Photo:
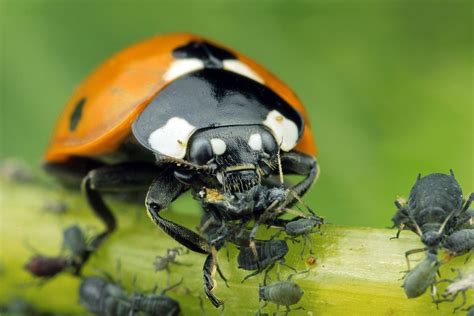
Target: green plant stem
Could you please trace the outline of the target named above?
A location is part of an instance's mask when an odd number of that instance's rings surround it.
[[[299,305],[307,310],[294,312],[295,315],[427,315],[451,313],[454,304],[444,303],[437,310],[428,293],[416,299],[407,299],[401,286],[402,271],[406,269],[404,251],[421,247],[418,237],[409,232],[403,232],[400,239],[388,240],[395,234],[394,230],[384,229],[345,227],[327,224],[322,227],[321,235],[313,235],[316,264],[308,273],[295,276],[296,282],[306,291]],[[29,243],[44,255],[58,255],[64,227],[73,223],[88,229],[91,234],[103,228],[78,192],[64,192],[55,187],[32,183],[22,184],[0,180],[1,204],[1,240],[0,303],[5,304],[15,298],[22,298],[34,304],[38,309],[64,313],[85,313],[78,303],[77,291],[80,280],[68,274],[62,274],[49,281],[42,287],[38,287],[31,276],[22,268],[33,253],[24,244]],[[136,288],[147,291],[157,285],[164,288],[167,277],[166,272],[155,272],[153,266],[154,256],[165,254],[166,249],[176,247],[177,243],[154,226],[145,214],[144,206],[112,201],[112,207],[119,212],[119,228],[89,261],[83,275],[100,275],[106,271],[119,279],[128,290],[132,291],[132,279],[136,277]],[[225,315],[253,315],[259,309],[258,286],[262,279],[260,275],[241,284],[242,279],[248,272],[237,268],[235,248],[229,247],[229,262],[224,249],[219,252],[219,262],[224,273],[229,280],[229,288],[218,278],[217,295],[225,301]],[[195,315],[200,313],[198,296],[203,298],[207,316],[221,314],[205,299],[202,289],[202,265],[205,259],[203,255],[191,253],[178,257],[179,262],[189,264],[171,266],[170,283],[183,279],[183,285],[168,294],[180,301],[184,315]],[[189,202],[189,196],[183,201],[179,201],[163,215],[189,227],[195,227],[199,221],[197,207]],[[293,244],[288,240],[290,250],[285,262],[300,271],[309,268],[300,257],[301,244]],[[43,205],[48,201],[57,199],[67,202],[69,211],[62,216],[42,211]],[[457,258],[442,267],[441,272],[444,278],[452,276],[451,267],[465,267],[464,258]],[[281,278],[285,278],[291,271],[280,265]],[[263,312],[272,312],[275,307],[271,304]],[[195,216],[189,215],[192,208],[196,209]],[[275,280],[277,275],[272,270],[271,277]],[[117,271],[117,262],[120,262],[121,270]],[[186,209],[187,213],[180,212],[179,209]]]

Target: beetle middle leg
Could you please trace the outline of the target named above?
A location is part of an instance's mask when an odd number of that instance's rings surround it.
[[[100,245],[117,227],[117,222],[112,212],[103,199],[102,194],[107,193],[130,192],[145,190],[148,185],[158,171],[155,165],[143,163],[128,163],[113,165],[103,166],[91,164],[82,167],[81,171],[77,174],[68,174],[68,166],[74,166],[83,161],[77,159],[63,165],[48,164],[45,168],[62,177],[74,179],[89,166],[97,166],[88,170],[82,180],[82,189],[90,206],[94,213],[106,226],[105,230],[93,237],[88,249],[77,263],[76,270],[78,274],[82,267],[88,259],[91,253],[97,249]]]
[[[87,201],[97,217],[99,217],[106,227],[105,231],[94,238],[92,245],[98,247],[105,238],[116,229],[117,225],[115,217],[110,209],[104,201],[102,195],[104,193],[131,192],[136,191],[145,190],[149,184],[158,172],[156,166],[152,164],[136,163],[126,163],[100,167],[89,171],[82,181],[82,188],[86,196]]]

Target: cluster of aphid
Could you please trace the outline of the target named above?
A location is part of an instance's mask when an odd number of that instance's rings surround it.
[[[79,288],[79,300],[81,305],[89,312],[95,315],[126,316],[138,313],[142,315],[153,316],[176,316],[180,314],[180,306],[175,300],[165,295],[165,292],[179,285],[180,283],[169,286],[163,290],[159,295],[155,293],[156,288],[149,294],[142,293],[136,290],[131,296],[122,287],[119,282],[115,282],[110,276],[106,275],[103,277],[94,276],[90,277],[85,277],[81,275],[81,268],[90,255],[95,249],[94,244],[95,240],[88,241],[83,231],[77,225],[73,225],[66,228],[63,232],[63,244],[61,253],[57,256],[47,256],[40,254],[35,254],[28,262],[25,266],[26,270],[39,279],[41,284],[63,272],[69,272],[83,279]],[[174,260],[170,258],[167,260]]]
[[[244,194],[234,194],[230,196],[208,189],[201,196],[202,202],[238,212],[250,207],[261,214],[260,219],[269,226],[276,226],[279,230],[267,240],[260,240],[255,238],[260,223],[258,221],[250,228],[246,226],[246,221],[238,222],[232,221],[218,222],[207,212],[203,217],[198,230],[206,237],[214,252],[230,244],[236,245],[239,250],[237,259],[238,267],[251,272],[242,281],[242,282],[263,272],[264,282],[258,288],[259,299],[265,302],[264,308],[269,301],[286,307],[286,312],[290,312],[290,306],[298,303],[304,292],[291,278],[298,273],[294,268],[286,265],[284,259],[289,250],[286,239],[299,243],[298,237],[302,237],[303,243],[301,258],[305,252],[307,240],[310,245],[309,253],[312,253],[312,235],[324,221],[308,208],[309,215],[298,210],[276,208],[276,203],[284,200],[289,191],[284,189],[269,189],[262,187],[257,187]],[[97,277],[84,277],[79,292],[81,304],[90,312],[97,315],[124,315],[141,312],[147,315],[164,315],[166,310],[169,315],[177,315],[179,308],[178,303],[167,296],[161,295],[137,293],[130,295],[118,284],[108,279]],[[57,256],[47,256],[36,253],[25,266],[28,271],[43,282],[62,272],[68,272],[81,277],[81,269],[101,240],[100,235],[88,240],[83,231],[76,224],[64,229],[62,252]],[[178,256],[188,253],[187,249],[178,247],[167,250],[165,256],[156,256],[154,263],[155,271],[166,271],[169,285],[170,265],[188,265],[177,260]],[[208,256],[204,267],[205,289],[211,289],[206,293],[215,305],[223,305],[211,292],[216,284],[214,277],[216,271],[228,285],[227,281],[214,260],[215,256]],[[281,281],[278,274],[278,281],[270,283],[268,273],[277,263],[295,271],[285,280]],[[288,212],[299,215],[291,220],[281,219],[281,215]],[[283,231],[286,235],[284,239],[277,239]],[[272,200],[269,206],[268,200]]]
[[[285,263],[285,257],[289,250],[286,240],[298,242],[297,238],[301,236],[303,243],[301,258],[305,252],[307,240],[310,244],[310,253],[312,253],[312,239],[311,234],[318,230],[319,226],[323,223],[323,219],[319,217],[307,206],[308,213],[290,209],[281,205],[286,201],[291,191],[283,188],[267,188],[263,186],[257,186],[244,193],[227,194],[204,188],[199,194],[202,201],[206,206],[208,210],[210,206],[217,209],[221,208],[227,212],[243,213],[246,209],[251,211],[252,216],[258,215],[250,227],[246,227],[249,222],[245,217],[235,221],[230,220],[224,221],[218,221],[209,213],[203,216],[199,229],[216,251],[223,247],[228,243],[235,245],[239,250],[237,260],[238,268],[252,272],[245,276],[242,282],[261,273],[264,275],[264,285],[260,287],[259,294],[260,300],[273,302],[278,305],[286,306],[288,313],[290,310],[289,306],[298,303],[303,293],[300,287],[290,279],[267,285],[268,272],[277,264],[285,266],[296,273],[295,269]],[[276,227],[279,231],[267,240],[256,239],[257,232],[261,225]],[[221,304],[210,290],[207,295],[216,306]],[[281,214],[297,214],[295,218],[287,220],[280,218]],[[287,235],[284,239],[277,239],[282,231]],[[216,271],[220,273],[221,277],[225,279],[216,264]],[[210,283],[206,288],[212,289],[215,285]],[[207,282],[215,282],[210,277]]]
[[[449,281],[453,283],[444,291],[443,298],[436,297],[436,284],[445,280],[437,281],[440,266],[455,256],[469,254],[466,263],[474,249],[474,211],[468,208],[474,199],[472,192],[467,201],[463,201],[463,194],[461,188],[456,180],[452,170],[449,175],[436,173],[423,177],[419,176],[410,193],[408,201],[401,199],[396,199],[395,204],[398,210],[393,219],[394,224],[399,230],[395,238],[399,237],[401,230],[410,230],[419,235],[425,248],[409,250],[405,254],[409,271],[404,278],[403,287],[408,298],[416,298],[424,293],[431,286],[434,303],[438,303],[455,300],[459,293],[463,293],[463,303],[454,309],[459,310],[466,304],[465,292],[474,287],[474,275],[471,274],[464,279],[460,278],[456,281]],[[426,258],[414,268],[410,270],[409,256],[422,251],[426,252]],[[443,259],[438,258],[440,249],[444,249],[446,253]],[[474,312],[471,305],[470,313]]]
[[[217,261],[217,251],[231,243],[239,249],[238,267],[252,272],[242,280],[263,273],[265,282],[259,289],[260,299],[288,307],[300,301],[303,291],[290,279],[266,285],[269,271],[278,263],[282,265],[288,250],[287,241],[302,237],[304,254],[307,242],[312,246],[311,235],[324,221],[306,206],[307,212],[292,209],[309,189],[319,176],[316,147],[304,106],[289,87],[256,63],[233,50],[191,34],[171,34],[150,39],[120,52],[97,69],[75,92],[64,111],[45,156],[45,168],[69,188],[80,183],[90,207],[106,227],[88,243],[76,227],[65,231],[64,246],[69,255],[55,257],[35,256],[27,266],[29,272],[41,277],[50,277],[69,268],[77,276],[90,255],[117,227],[116,218],[104,199],[105,194],[116,193],[127,195],[148,189],[145,202],[148,215],[160,229],[188,249],[206,256],[203,268],[204,292],[215,307],[224,305],[214,294],[216,271],[225,280]],[[472,213],[468,209],[473,196],[463,205],[462,192],[453,175],[434,174],[418,179],[407,202],[398,199],[394,223],[400,230],[407,229],[418,234],[425,245],[426,259],[406,275],[404,287],[409,298],[421,295],[435,280],[441,261],[437,259],[438,249],[445,248],[451,257],[472,251],[474,236]],[[128,295],[119,286],[101,279],[85,279],[81,292],[84,305],[96,314],[132,314],[137,310],[156,315],[150,308],[159,301],[152,295]],[[162,212],[188,189],[201,204],[204,214],[198,233],[164,217]],[[268,240],[257,239],[260,226],[276,227],[287,235],[283,240],[276,234]],[[181,252],[172,248],[165,257],[156,258],[156,269],[166,269]],[[298,175],[304,178],[294,185],[285,184],[283,175]],[[292,219],[283,219],[285,214],[297,215]]]

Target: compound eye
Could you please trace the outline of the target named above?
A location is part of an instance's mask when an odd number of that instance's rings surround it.
[[[210,160],[213,158],[213,153],[212,148],[210,143],[207,139],[201,138],[197,138],[192,142],[189,153],[189,157],[191,162],[199,165],[204,165]]]
[[[262,140],[262,144],[264,152],[271,155],[276,153],[278,149],[278,146],[276,142],[274,137],[268,132],[263,132],[261,135]]]

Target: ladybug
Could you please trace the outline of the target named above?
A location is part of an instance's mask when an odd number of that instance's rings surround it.
[[[274,179],[281,174],[295,174],[304,176],[303,180],[289,188],[294,194],[288,196],[285,205],[291,205],[309,189],[320,173],[316,158],[317,150],[304,106],[290,88],[264,68],[247,57],[222,45],[192,34],[170,34],[149,39],[121,51],[101,65],[75,90],[58,121],[54,134],[44,157],[46,170],[56,176],[66,185],[80,183],[92,210],[104,223],[106,228],[95,240],[97,245],[116,229],[117,225],[114,215],[103,199],[104,193],[144,191],[148,188],[146,205],[149,217],[165,232],[190,250],[208,255],[204,265],[204,289],[212,303],[218,307],[221,303],[212,293],[215,283],[213,276],[218,268],[212,243],[194,231],[162,217],[160,212],[185,191],[191,190],[197,199],[203,187],[230,195],[240,194],[278,185]],[[203,205],[204,211],[224,221],[257,219],[249,212],[226,212],[225,208],[215,208]]]

